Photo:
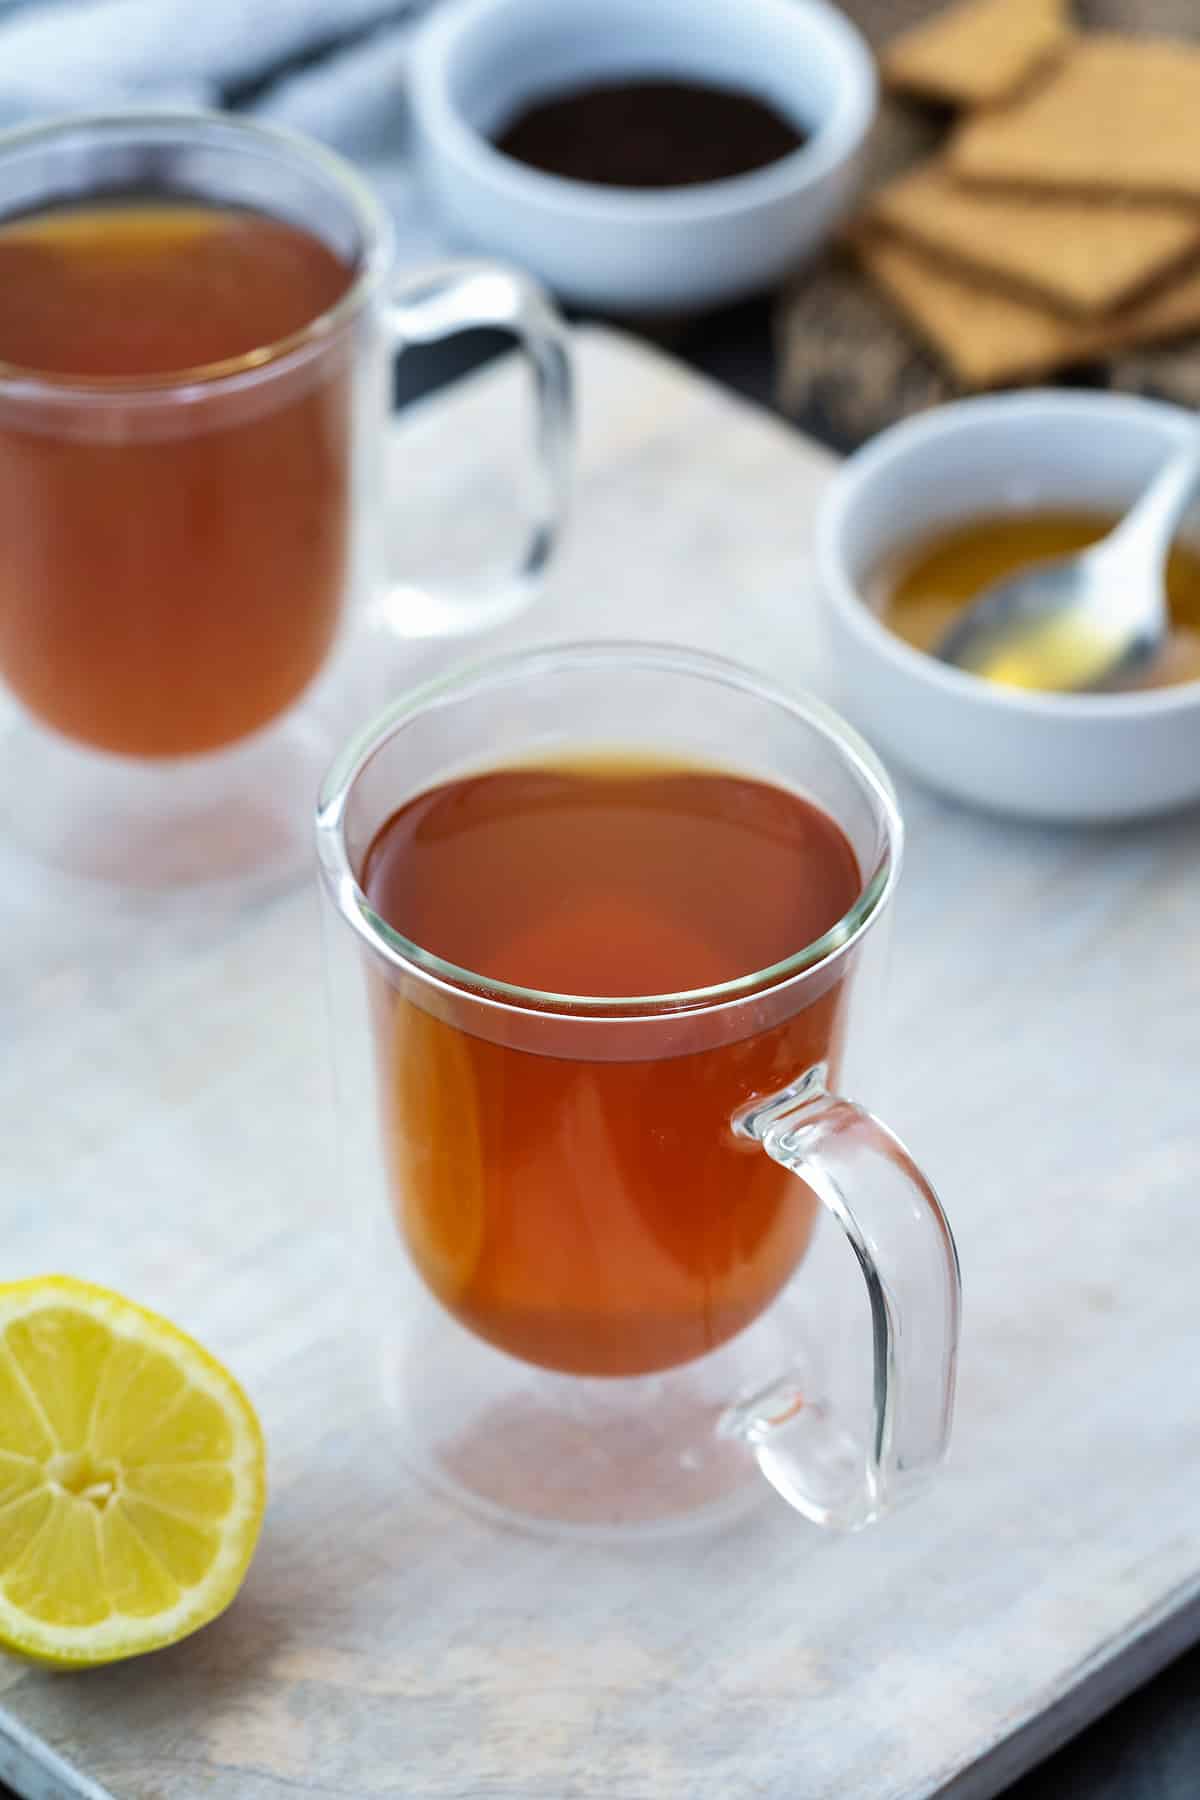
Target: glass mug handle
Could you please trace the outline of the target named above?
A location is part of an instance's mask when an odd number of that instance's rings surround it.
[[[937,1196],[900,1141],[871,1113],[826,1089],[824,1066],[817,1066],[790,1087],[745,1109],[732,1121],[736,1135],[753,1140],[770,1158],[804,1182],[845,1233],[866,1285],[871,1321],[871,1388],[867,1432],[856,1435],[829,1396],[807,1390],[805,1379],[783,1380],[736,1404],[725,1416],[721,1430],[751,1445],[764,1475],[787,1501],[814,1523],[850,1531],[869,1524],[911,1493],[944,1456],[952,1419],[960,1307],[960,1275],[954,1239]]]
[[[455,635],[489,625],[514,610],[528,585],[541,573],[556,544],[565,515],[571,468],[573,389],[566,327],[539,284],[518,272],[493,263],[456,260],[393,281],[384,306],[384,322],[395,349],[435,342],[471,329],[496,329],[512,334],[525,358],[532,378],[535,404],[533,518],[521,558],[509,581],[441,597],[425,592],[412,594],[413,606],[405,608],[405,631],[414,636]]]

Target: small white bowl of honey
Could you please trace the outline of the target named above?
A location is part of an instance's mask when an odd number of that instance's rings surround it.
[[[1064,693],[988,679],[941,662],[933,649],[956,618],[985,587],[1026,565],[1078,549],[1109,531],[1162,465],[1199,427],[1191,414],[1175,406],[1124,395],[1064,389],[965,399],[888,429],[845,462],[827,492],[818,521],[818,568],[842,705],[885,754],[946,793],[992,810],[1051,822],[1114,823],[1200,801],[1200,539],[1188,519],[1173,548],[1167,582],[1172,627],[1164,653],[1116,691]]]

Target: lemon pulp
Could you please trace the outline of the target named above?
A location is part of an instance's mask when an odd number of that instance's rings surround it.
[[[265,1457],[261,1431],[251,1404],[233,1377],[201,1347],[165,1320],[104,1289],[62,1276],[0,1285],[0,1646],[41,1660],[75,1667],[112,1661],[176,1641],[216,1616],[236,1594],[256,1545],[265,1502]]]

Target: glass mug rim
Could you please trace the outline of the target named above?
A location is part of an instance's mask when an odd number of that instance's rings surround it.
[[[835,711],[810,695],[789,694],[741,664],[719,655],[660,643],[614,640],[572,642],[518,651],[469,666],[415,688],[387,707],[349,742],[328,770],[318,801],[316,831],[320,875],[339,914],[361,940],[394,971],[447,995],[503,1013],[568,1021],[661,1018],[685,1012],[691,1017],[727,1011],[764,993],[801,986],[847,958],[891,900],[903,860],[904,827],[891,777],[868,745]],[[562,670],[588,667],[618,670],[637,668],[712,682],[738,690],[787,713],[796,724],[816,734],[850,768],[870,800],[883,832],[883,847],[860,892],[845,914],[821,936],[770,966],[713,986],[656,994],[599,996],[534,989],[484,976],[439,957],[395,931],[372,908],[353,868],[345,838],[346,809],[354,788],[375,756],[410,723],[436,708],[511,682],[514,677],[547,678]]]
[[[389,269],[394,256],[391,222],[372,190],[347,160],[304,134],[276,125],[249,121],[212,110],[157,110],[68,114],[0,131],[0,170],[13,154],[75,135],[136,139],[158,135],[220,139],[262,155],[273,154],[307,167],[337,193],[351,211],[362,242],[361,262],[353,282],[334,304],[285,337],[235,356],[152,375],[83,376],[44,371],[0,360],[0,395],[75,405],[137,399],[152,403],[236,390],[295,368],[337,335],[356,316]]]

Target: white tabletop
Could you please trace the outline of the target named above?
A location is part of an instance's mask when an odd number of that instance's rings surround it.
[[[342,1210],[332,1175],[331,1110],[315,896],[307,889],[242,904],[210,895],[108,902],[48,889],[11,854],[0,863],[0,1276],[62,1268],[121,1288],[191,1328],[242,1375],[261,1409],[271,1448],[272,1503],[245,1592],[225,1618],[190,1642],[143,1662],[66,1678],[0,1661],[0,1774],[32,1796],[106,1794],[129,1800],[396,1798],[400,1800],[869,1800],[986,1796],[1200,1630],[1200,1361],[1197,1071],[1200,1067],[1200,823],[1196,817],[1090,836],[987,821],[902,784],[911,842],[894,943],[891,1055],[871,1099],[910,1140],[939,1184],[958,1232],[966,1291],[960,1401],[953,1463],[922,1504],[856,1539],[823,1538],[774,1500],[722,1534],[638,1548],[551,1543],[493,1529],[419,1489],[397,1464],[344,1323]],[[826,689],[807,542],[829,458],[792,432],[612,333],[579,334],[583,442],[575,527],[545,596],[493,642],[617,634],[679,639],[735,654],[788,684]],[[502,369],[406,417],[391,446],[395,541],[416,564],[445,536],[486,538],[505,492],[492,471],[511,457],[513,374]]]

